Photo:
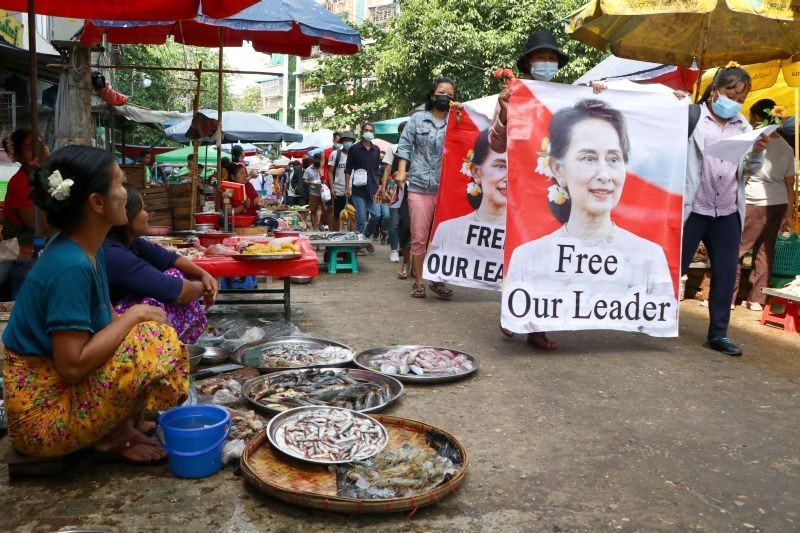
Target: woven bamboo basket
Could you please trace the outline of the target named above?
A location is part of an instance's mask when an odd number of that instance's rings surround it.
[[[454,436],[433,426],[418,421],[385,415],[371,415],[387,428],[389,436],[388,450],[396,450],[406,444],[423,449],[429,449],[424,432],[432,430],[444,437],[459,450],[463,459],[460,471],[448,481],[430,490],[408,497],[388,499],[361,499],[338,496],[335,475],[326,467],[292,459],[272,449],[264,431],[249,443],[242,456],[241,467],[245,479],[260,491],[291,504],[311,508],[348,513],[382,513],[412,511],[435,503],[453,493],[465,480],[469,462],[466,450]]]

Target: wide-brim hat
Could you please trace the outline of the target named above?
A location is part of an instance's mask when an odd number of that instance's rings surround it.
[[[559,47],[552,33],[546,30],[542,30],[532,33],[527,40],[523,52],[518,59],[517,63],[517,67],[521,73],[526,73],[528,69],[526,62],[527,55],[536,50],[545,49],[554,50],[558,59],[558,65],[559,69],[563,68],[570,60],[569,56],[564,53]]]

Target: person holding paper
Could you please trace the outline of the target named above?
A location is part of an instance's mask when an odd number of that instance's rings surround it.
[[[730,162],[704,154],[706,148],[725,139],[751,131],[752,127],[740,111],[751,87],[751,79],[747,72],[733,62],[724,68],[719,69],[712,83],[707,87],[700,100],[699,119],[689,134],[684,202],[684,224],[681,271],[685,274],[700,242],[704,242],[709,252],[712,274],[712,281],[709,298],[710,321],[705,346],[730,356],[742,356],[742,351],[727,335],[735,284],[742,227],[745,219],[745,176],[753,174],[764,164],[764,152],[771,139],[762,137],[755,142],[752,149],[737,162]]]
[[[761,291],[768,285],[773,259],[776,237],[781,228],[789,228],[792,220],[792,208],[789,199],[793,193],[794,171],[794,154],[792,149],[781,136],[782,131],[778,130],[771,134],[772,140],[766,150],[765,162],[761,169],[747,177],[745,188],[746,211],[745,222],[739,252],[739,260],[733,304],[738,292],[741,269],[741,261],[749,250],[753,249],[753,269],[750,275],[752,287],[742,306],[753,311],[761,312],[766,301],[766,295]],[[750,108],[750,123],[755,127],[764,122],[771,120],[776,103],[769,99],[761,99]]]

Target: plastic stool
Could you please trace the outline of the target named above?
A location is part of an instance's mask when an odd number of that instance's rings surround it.
[[[352,246],[327,246],[328,256],[328,274],[334,274],[340,271],[349,271],[353,273],[358,273],[356,248]],[[344,257],[340,261],[340,254]]]
[[[770,323],[783,326],[784,331],[795,333],[800,329],[800,318],[797,317],[800,312],[800,302],[793,301],[783,298],[773,296],[763,309],[760,323],[763,325]],[[772,306],[777,304],[784,306],[784,312],[772,314]]]
[[[234,277],[225,277],[221,279],[220,290],[254,290],[258,288],[257,277],[255,276],[240,277],[242,278]]]

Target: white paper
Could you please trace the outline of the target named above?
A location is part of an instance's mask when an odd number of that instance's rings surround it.
[[[704,155],[708,155],[720,159],[731,162],[738,163],[760,136],[768,136],[778,129],[778,125],[770,125],[731,137],[713,144],[705,148]]]

